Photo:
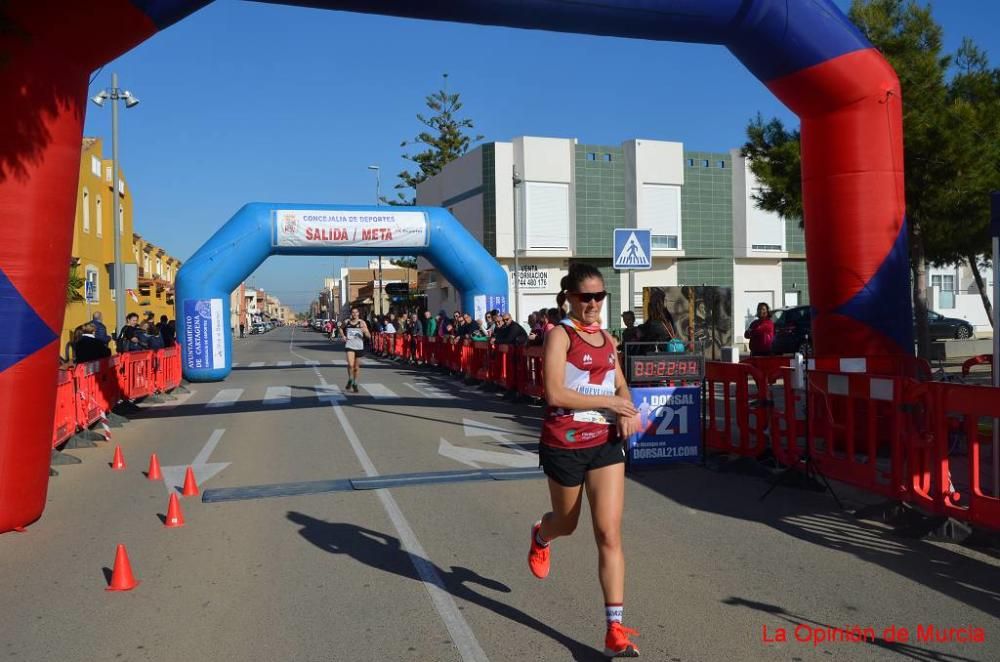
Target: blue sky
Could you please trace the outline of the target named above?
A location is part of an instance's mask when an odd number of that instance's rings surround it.
[[[369,164],[381,165],[383,193],[390,192],[397,172],[407,167],[399,143],[417,134],[424,97],[439,88],[444,72],[485,140],[508,140],[520,135],[574,137],[588,143],[615,144],[633,138],[682,141],[687,149],[724,151],[742,144],[747,120],[758,111],[797,122],[725,49],[717,46],[649,42],[409,20],[230,0],[218,0],[97,71],[90,94],[109,86],[112,70],[142,102],[120,116],[120,156],[133,194],[136,231],[185,260],[246,202],[255,200],[312,203],[373,203],[375,183]],[[935,17],[944,28],[947,49],[953,51],[965,35],[987,50],[993,63],[1000,62],[1000,3],[996,0],[942,0],[934,4]],[[270,258],[255,274],[255,282],[299,310],[306,306],[341,259]],[[105,138],[105,156],[110,157],[110,110],[88,105],[85,134]],[[836,0],[846,10],[849,0]]]

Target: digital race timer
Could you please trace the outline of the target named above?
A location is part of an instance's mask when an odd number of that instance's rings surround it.
[[[630,357],[630,383],[644,383],[668,381],[704,381],[704,356],[692,354],[656,354],[652,355]]]

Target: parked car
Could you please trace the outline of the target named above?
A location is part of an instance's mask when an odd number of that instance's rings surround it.
[[[929,330],[930,340],[953,339],[967,339],[974,337],[974,328],[966,321],[961,319],[946,317],[934,311],[928,311]],[[914,338],[916,338],[916,329],[914,329]]]
[[[772,318],[775,328],[775,334],[772,346],[772,354],[791,354],[799,352],[807,356],[812,355],[811,330],[811,306],[797,306],[772,311]]]

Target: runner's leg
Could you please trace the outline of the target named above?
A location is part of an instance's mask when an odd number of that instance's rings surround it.
[[[571,535],[577,526],[582,502],[582,485],[567,487],[556,482],[552,478],[548,478],[548,482],[552,507],[552,511],[546,513],[542,518],[541,522],[540,535],[545,541],[550,542],[558,537]]]
[[[348,387],[354,378],[355,365],[356,361],[356,356],[355,352],[351,351],[347,351],[346,354],[347,361],[348,383]]]
[[[591,510],[595,538],[599,554],[599,576],[606,604],[622,604],[624,595],[624,582],[625,564],[621,538],[621,525],[624,502],[624,463],[619,463],[586,472],[585,483]]]

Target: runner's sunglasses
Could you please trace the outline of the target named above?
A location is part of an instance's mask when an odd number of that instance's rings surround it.
[[[571,293],[575,296],[579,298],[581,302],[588,303],[596,301],[596,302],[600,302],[604,300],[609,292],[605,291],[601,291],[599,292],[589,292],[585,293],[577,292]]]

